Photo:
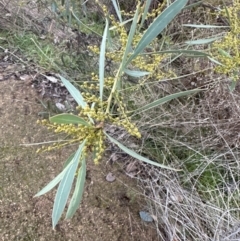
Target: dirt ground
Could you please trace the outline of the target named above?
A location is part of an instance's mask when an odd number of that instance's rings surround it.
[[[38,240],[43,241],[47,240],[116,241],[158,240],[153,223],[147,224],[142,222],[138,213],[144,208],[145,202],[136,189],[137,185],[133,180],[125,175],[119,165],[110,165],[107,161],[103,161],[98,167],[88,163],[87,171],[87,179],[85,187],[85,192],[82,204],[72,220],[61,219],[55,231],[51,225],[51,214],[55,190],[39,198],[32,198],[36,193],[59,173],[65,160],[71,152],[70,148],[64,150],[47,153],[36,154],[37,146],[26,147],[21,144],[36,143],[49,140],[57,137],[36,122],[39,117],[38,113],[42,111],[43,107],[37,100],[37,93],[28,81],[19,79],[15,74],[13,78],[5,76],[0,83],[0,220],[0,240],[6,241],[25,240]],[[106,181],[106,176],[109,171],[113,172],[117,177],[115,181],[111,183]],[[1,77],[5,73],[0,73]]]

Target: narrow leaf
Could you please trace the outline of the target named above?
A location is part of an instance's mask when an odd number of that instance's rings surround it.
[[[136,78],[141,77],[151,74],[150,73],[150,72],[143,71],[139,71],[126,69],[123,71],[128,75],[134,77],[138,77]]]
[[[33,197],[37,197],[43,195],[48,192],[56,186],[62,179],[67,171],[71,165],[70,162],[72,161],[72,157],[71,159],[67,159],[70,161],[66,164],[65,163],[64,170],[49,183],[40,191]]]
[[[231,20],[230,16],[227,5],[226,4],[224,0],[223,2],[225,11],[229,22],[230,27],[231,25]]]
[[[189,0],[176,0],[176,1],[163,11],[153,22],[146,31],[140,40],[136,47],[134,52],[127,61],[126,66],[140,53],[141,53],[148,44],[157,36],[161,33],[172,20],[182,9],[186,4]]]
[[[80,106],[84,108],[86,106],[86,102],[85,102],[83,97],[77,88],[72,85],[68,80],[63,77],[59,75],[60,78],[63,83],[71,95],[75,100],[78,104]]]
[[[197,56],[208,56],[210,55],[206,53],[201,51],[182,49],[177,49],[179,50],[169,50],[161,51],[146,53],[142,53],[141,55],[159,54],[168,54],[172,53],[181,54],[189,54]]]
[[[140,28],[142,28],[144,22],[146,18],[147,14],[149,10],[150,5],[152,1],[153,0],[147,0],[144,6],[144,11],[141,18]]]
[[[71,218],[74,214],[78,208],[80,204],[82,197],[84,189],[84,187],[86,176],[86,162],[84,158],[82,161],[82,165],[78,173],[78,175],[74,192],[72,198],[70,202],[66,216],[66,218]]]
[[[106,19],[106,25],[105,27],[103,36],[100,50],[99,63],[99,84],[100,98],[102,101],[103,96],[104,82],[105,62],[105,58],[106,44],[107,36],[109,25],[108,19]]]
[[[210,29],[215,28],[229,28],[229,26],[222,26],[210,25],[206,25],[200,24],[202,25],[190,24],[183,24],[182,26],[188,27],[199,28],[205,28],[209,29],[210,27]]]
[[[132,150],[129,149],[125,146],[119,142],[115,139],[110,136],[106,133],[105,134],[109,139],[110,141],[114,143],[122,150],[126,153],[135,158],[139,160],[155,166],[170,170],[177,171],[181,171],[178,169],[172,168],[161,164],[150,160],[138,154]]]
[[[117,0],[112,0],[113,5],[118,17],[118,18],[121,24],[122,20],[121,11],[120,12],[119,4],[115,1]]]
[[[197,3],[190,4],[184,7],[184,10],[187,9],[195,7],[200,5],[200,3],[201,5],[203,1],[198,1],[200,2],[195,2]]]
[[[194,45],[207,44],[215,41],[221,38],[222,37],[214,37],[216,38],[202,39],[195,40],[189,41],[184,42],[189,45]]]
[[[132,21],[134,19],[132,18],[129,19],[124,21],[118,24],[120,25],[118,27],[123,26],[127,23]],[[109,28],[109,30],[113,30],[117,28],[117,27],[118,26],[113,26]]]
[[[139,14],[140,5],[138,5],[138,6],[135,13],[131,26],[128,36],[128,38],[124,54],[123,53],[122,63],[124,64],[129,53],[130,52],[133,39],[136,29],[137,25],[137,22]]]
[[[172,53],[185,54],[189,54],[197,56],[208,56],[210,55],[201,51],[191,50],[178,49],[180,50],[173,50],[161,51],[164,53]]]
[[[64,169],[72,160],[75,155],[75,153],[72,153],[65,162],[63,166]]]
[[[70,166],[64,176],[59,186],[55,197],[52,215],[52,223],[54,229],[59,220],[63,212],[67,202],[71,189],[71,188],[80,159],[82,154],[82,150],[85,144],[86,140],[79,146],[79,147],[71,163],[69,164]]]
[[[170,101],[171,100],[176,99],[176,98],[188,95],[199,92],[199,91],[203,91],[200,89],[192,89],[194,90],[189,90],[181,92],[180,92],[166,96],[162,98],[152,102],[136,110],[136,112],[139,112],[146,111],[153,108],[163,104]]]
[[[207,58],[214,63],[219,65],[223,66],[223,64],[213,58],[212,58],[208,56]]]
[[[89,126],[89,123],[87,122],[83,119],[78,116],[71,114],[58,114],[60,115],[56,115],[52,117],[50,117],[50,122],[60,124],[80,124],[85,126]]]
[[[232,59],[233,58],[229,53],[224,50],[220,48],[218,48],[218,52],[222,55],[224,56]]]

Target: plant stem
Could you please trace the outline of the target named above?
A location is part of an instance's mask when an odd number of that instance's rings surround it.
[[[118,83],[120,77],[121,77],[123,66],[123,62],[122,62],[115,77],[115,80],[113,86],[111,90],[111,92],[109,96],[107,101],[108,103],[106,110],[106,114],[109,114],[110,105],[112,101],[113,95],[115,92],[117,87],[117,83]]]

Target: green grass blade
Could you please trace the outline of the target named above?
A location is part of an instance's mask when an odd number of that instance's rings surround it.
[[[199,28],[204,28],[208,29],[215,28],[229,28],[229,26],[222,26],[210,25],[206,25],[200,24],[202,25],[190,24],[183,24],[182,26],[188,27]]]
[[[134,52],[127,61],[126,65],[130,63],[139,53],[141,53],[144,49],[156,36],[160,34],[173,19],[182,9],[186,4],[189,0],[176,0],[176,1],[163,11],[154,21],[149,27],[144,34],[136,47]]]
[[[99,61],[99,85],[100,97],[101,101],[103,97],[104,83],[104,79],[105,65],[105,61],[106,43],[108,33],[109,23],[108,19],[106,19],[106,25],[105,27],[103,36],[100,50]]]
[[[116,12],[119,20],[120,22],[121,24],[122,22],[122,18],[120,9],[119,4],[115,1],[117,0],[112,0],[113,5]]]
[[[152,102],[136,110],[137,113],[151,109],[163,104],[170,101],[171,100],[176,99],[176,98],[188,95],[199,92],[199,91],[203,91],[200,89],[192,89],[194,90],[189,90],[181,92],[180,92],[166,96],[162,98]]]
[[[86,176],[86,162],[84,158],[82,161],[82,165],[78,173],[78,175],[74,192],[72,198],[70,202],[66,216],[66,218],[71,218],[74,214],[78,208],[81,202],[82,197],[84,189],[84,187]]]
[[[72,185],[81,155],[82,155],[82,150],[85,144],[86,140],[79,146],[79,147],[71,163],[69,164],[70,166],[61,181],[56,194],[53,207],[52,218],[52,223],[54,229],[59,220],[63,212],[67,202],[71,189]]]
[[[215,38],[201,39],[189,41],[184,42],[189,45],[196,45],[207,44],[215,41],[223,37],[213,37]]]
[[[49,183],[40,191],[33,197],[37,197],[43,195],[48,192],[56,186],[63,178],[65,174],[70,167],[71,166],[70,163],[72,161],[73,155],[72,156],[71,160],[70,158],[71,156],[67,159],[68,163],[65,163],[64,168],[64,170]]]
[[[105,134],[109,139],[109,140],[115,144],[122,150],[126,153],[135,158],[139,160],[155,166],[166,169],[176,171],[181,171],[178,169],[172,168],[168,166],[163,165],[159,163],[152,161],[138,154],[132,150],[129,149],[125,146],[119,142],[115,139],[110,136],[106,133]]]
[[[61,76],[60,77],[60,78],[63,83],[71,95],[75,100],[78,104],[80,106],[83,108],[86,106],[86,102],[85,102],[83,97],[77,88],[72,85],[68,80]]]
[[[60,124],[80,124],[85,126],[89,126],[89,123],[87,122],[83,119],[78,116],[71,114],[67,114],[63,113],[63,114],[56,115],[52,117],[49,118],[50,122]]]
[[[127,75],[138,78],[138,77],[142,77],[150,74],[150,72],[143,71],[139,71],[126,69],[124,71]]]
[[[92,29],[87,26],[89,25],[84,24],[74,13],[72,9],[71,12],[73,16],[81,27],[81,25],[85,26],[83,27],[89,30],[99,36],[102,37],[102,35]]]

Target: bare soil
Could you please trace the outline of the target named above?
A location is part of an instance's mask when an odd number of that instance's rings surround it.
[[[71,152],[71,148],[48,153],[36,154],[36,150],[39,146],[24,147],[23,144],[44,142],[58,137],[36,123],[39,118],[38,113],[42,111],[43,107],[37,100],[37,93],[26,78],[22,80],[14,74],[7,78],[3,71],[7,69],[1,67],[0,96],[0,220],[0,234],[1,240],[13,241],[18,240],[55,240],[110,241],[117,241],[158,240],[154,224],[147,224],[142,222],[138,213],[144,206],[144,199],[136,189],[137,185],[132,179],[126,176],[119,165],[111,165],[105,160],[98,166],[88,163],[87,179],[83,201],[79,209],[72,220],[61,220],[55,231],[51,228],[51,214],[55,191],[39,198],[32,198],[36,193],[59,173],[65,160]],[[116,180],[111,183],[106,181],[106,175],[110,171],[116,175]]]

